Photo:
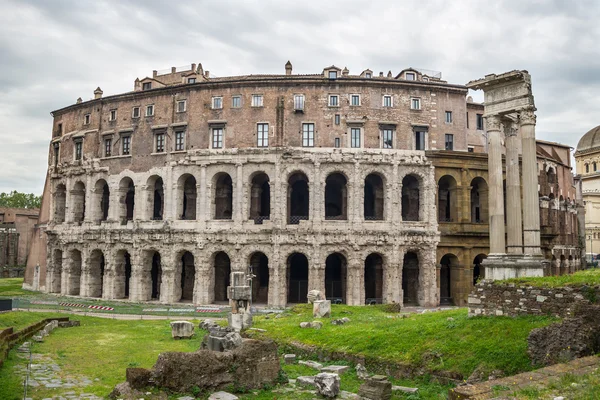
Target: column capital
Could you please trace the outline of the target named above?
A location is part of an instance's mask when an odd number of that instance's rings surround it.
[[[536,124],[536,120],[535,109],[531,108],[527,108],[520,111],[519,110],[519,115],[520,125],[534,125]]]
[[[489,115],[484,117],[486,121],[486,127],[488,131],[499,131],[500,129],[501,121],[501,117],[498,115]]]

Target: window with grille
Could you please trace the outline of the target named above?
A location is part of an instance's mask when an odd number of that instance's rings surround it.
[[[223,128],[218,127],[220,128],[213,128],[212,131],[212,146],[214,149],[218,149],[223,147]]]
[[[122,155],[128,155],[130,154],[130,150],[131,138],[130,136],[124,136],[121,138],[122,142]]]
[[[183,151],[185,148],[185,131],[177,131],[175,134],[175,151]]]
[[[361,146],[361,128],[351,128],[351,147],[354,148],[360,148]]]
[[[164,152],[165,150],[165,134],[163,133],[159,133],[155,135],[155,140],[156,144],[155,151],[158,153]]]
[[[268,147],[268,143],[269,125],[265,123],[261,123],[257,124],[257,146],[260,147]]]
[[[304,123],[302,126],[302,146],[305,147],[314,147],[314,124],[312,123]]]
[[[389,149],[393,148],[393,129],[389,128],[386,128],[382,129],[382,145],[384,149]]]
[[[109,157],[111,156],[112,146],[112,138],[105,138],[104,143],[104,149],[105,157]]]

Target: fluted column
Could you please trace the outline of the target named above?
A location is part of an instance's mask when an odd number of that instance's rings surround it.
[[[520,130],[522,138],[523,194],[523,205],[524,209],[523,218],[524,244],[524,254],[541,255],[540,238],[539,201],[536,151],[535,130],[536,118],[533,107],[519,112],[520,126]]]
[[[519,151],[517,131],[513,125],[512,121],[505,121],[506,168],[506,197],[507,205],[506,209],[507,215],[507,252],[510,254],[523,254],[522,227],[521,188],[520,179]]]
[[[489,181],[489,202],[490,224],[489,228],[490,242],[490,254],[505,254],[504,207],[502,165],[502,147],[500,133],[500,117],[496,115],[485,116],[486,120],[488,137],[488,159]]]

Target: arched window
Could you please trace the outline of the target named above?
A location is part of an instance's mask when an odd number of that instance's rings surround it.
[[[309,216],[309,195],[308,178],[304,173],[298,172],[291,175],[288,180],[288,224],[299,224],[299,220],[308,220]]]
[[[218,173],[215,178],[214,207],[214,219],[224,220],[232,220],[233,202],[233,193],[232,180],[229,174],[225,173]]]
[[[384,185],[381,176],[377,174],[370,174],[365,178],[364,189],[364,216],[365,220],[384,220]]]
[[[249,218],[254,220],[256,224],[262,224],[262,220],[270,220],[270,189],[269,178],[267,174],[261,172],[252,177],[251,188],[250,209]]]
[[[196,181],[195,177],[189,174],[184,174],[179,178],[178,185],[178,194],[179,198],[178,207],[178,214],[180,219],[185,220],[196,220],[196,208],[197,194]]]
[[[448,222],[457,221],[458,205],[456,195],[457,182],[451,175],[446,175],[439,179],[438,188],[438,222]]]
[[[73,221],[79,223],[83,222],[85,217],[85,197],[86,193],[85,186],[81,181],[75,182],[75,184],[71,192],[71,203],[72,209]]]
[[[412,175],[406,175],[402,182],[402,217],[403,221],[419,221],[420,199],[420,191],[418,179]]]
[[[476,177],[471,182],[471,223],[488,223],[488,186],[486,181],[480,177]]]
[[[340,173],[332,173],[326,178],[325,195],[325,220],[347,220],[347,181],[344,175]]]
[[[128,221],[133,220],[135,201],[135,187],[132,179],[128,177],[124,177],[119,184],[119,219],[123,225]]]
[[[64,184],[60,184],[55,188],[54,199],[54,223],[62,223],[65,221],[66,199],[66,188]]]
[[[588,173],[590,172],[589,164],[585,164],[585,172]]]

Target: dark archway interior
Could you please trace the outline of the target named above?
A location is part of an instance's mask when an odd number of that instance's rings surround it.
[[[131,258],[130,254],[127,252],[125,252],[124,257],[124,270],[125,274],[124,291],[124,296],[125,298],[129,298],[130,290],[130,281],[132,273]]]
[[[252,296],[253,302],[262,303],[267,303],[268,299],[269,281],[269,269],[267,256],[261,252],[256,252],[251,256],[250,263],[254,277],[252,283]]]
[[[125,204],[126,212],[125,219],[128,221],[133,220],[134,213],[135,195],[135,188],[133,182],[134,181],[129,180],[129,181],[125,198]]]
[[[186,220],[196,220],[196,208],[197,196],[196,179],[192,176],[190,176],[185,179],[184,183],[183,192],[183,199],[182,212],[181,219]]]
[[[365,288],[365,304],[378,304],[382,303],[383,291],[383,260],[381,255],[373,253],[368,256],[365,260],[364,282]]]
[[[152,257],[151,278],[152,282],[151,291],[151,299],[156,300],[160,299],[160,288],[162,280],[162,276],[161,257],[159,253],[155,252]]]
[[[303,303],[307,301],[308,287],[308,260],[305,255],[298,253],[294,253],[288,257],[287,264],[288,298],[288,303]]]
[[[333,173],[328,176],[326,180],[325,193],[325,219],[347,220],[347,180],[341,173]]]
[[[303,173],[295,173],[288,179],[288,224],[298,224],[300,220],[308,220],[309,214],[309,195],[308,178]]]
[[[182,256],[180,261],[181,263],[181,301],[193,301],[193,295],[195,279],[195,273],[194,256],[189,252],[185,252]]]
[[[101,212],[101,220],[105,222],[108,218],[110,193],[108,184],[105,182],[102,188],[102,195],[100,204]]]
[[[215,215],[214,219],[232,219],[233,201],[233,190],[231,177],[227,173],[222,173],[217,176],[215,188]]]
[[[262,223],[263,220],[268,220],[270,217],[270,190],[269,177],[264,173],[260,173],[253,177],[251,184],[250,216],[250,219],[254,219],[256,223]]]
[[[420,197],[419,182],[416,177],[409,175],[402,180],[402,217],[403,221],[418,221],[419,217]]]
[[[227,288],[230,284],[231,265],[229,256],[224,252],[220,252],[215,255],[214,261],[215,275],[214,293],[215,297],[215,301],[227,301]]]
[[[418,303],[419,268],[419,262],[417,254],[413,252],[408,252],[404,257],[402,275],[402,284],[404,303],[406,305],[417,305]]]
[[[152,220],[163,220],[164,202],[164,195],[163,182],[162,178],[157,178],[154,185],[153,206],[153,215]]]
[[[364,193],[364,216],[365,220],[384,220],[384,187],[382,178],[376,174],[370,174],[365,178]]]
[[[338,253],[335,253],[328,256],[326,260],[325,275],[325,295],[327,299],[332,299],[332,302],[338,302],[345,303],[346,298],[345,298],[347,278],[346,268],[347,270],[346,260],[344,256]]]

